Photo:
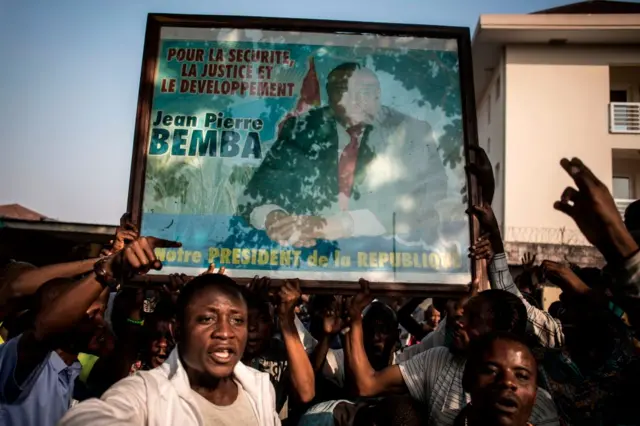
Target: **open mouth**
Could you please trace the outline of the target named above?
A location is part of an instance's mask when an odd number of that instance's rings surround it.
[[[155,354],[154,359],[159,363],[161,364],[165,362],[167,358],[168,357],[166,353]]]
[[[503,396],[498,399],[494,405],[497,410],[506,413],[515,413],[518,409],[519,404],[517,400],[513,397],[509,396]]]
[[[216,363],[221,364],[225,364],[232,360],[233,356],[236,352],[232,349],[227,347],[218,347],[209,351],[209,355]]]

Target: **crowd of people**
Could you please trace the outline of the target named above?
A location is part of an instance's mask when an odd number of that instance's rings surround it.
[[[140,235],[129,222],[119,227],[112,243],[95,259],[38,267],[13,260],[4,266],[0,278],[0,425],[14,426],[147,425],[296,425],[307,426],[414,425],[447,426],[640,425],[640,411],[634,410],[640,374],[638,332],[640,328],[640,253],[635,226],[640,222],[640,207],[633,203],[622,218],[607,187],[578,159],[560,161],[576,187],[567,187],[553,207],[571,218],[607,261],[603,270],[544,260],[537,266],[534,255],[524,258],[524,272],[514,280],[510,272],[500,229],[492,210],[493,178],[487,157],[480,150],[477,162],[467,168],[480,184],[483,202],[470,208],[468,213],[477,219],[481,232],[468,251],[472,259],[486,261],[491,290],[479,291],[475,280],[468,295],[456,298],[434,298],[419,318],[414,313],[425,297],[404,300],[401,306],[371,294],[368,281],[360,280],[360,292],[354,296],[302,295],[298,280],[287,280],[275,287],[268,277],[257,277],[244,287],[213,265],[198,278],[171,274],[169,284],[143,286],[133,278],[162,268],[154,249],[180,246],[175,242]],[[562,289],[561,298],[546,311],[541,307],[539,290],[546,281]]]

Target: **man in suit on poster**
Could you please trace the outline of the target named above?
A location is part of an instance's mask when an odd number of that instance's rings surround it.
[[[311,110],[300,116],[287,119],[276,141],[248,184],[240,201],[239,213],[255,228],[265,230],[271,240],[296,246],[313,247],[318,239],[333,240],[363,236],[397,235],[406,240],[432,242],[437,238],[439,218],[434,205],[446,197],[447,177],[429,124],[380,104],[380,83],[372,71],[356,63],[344,63],[330,72],[326,86],[330,105]]]

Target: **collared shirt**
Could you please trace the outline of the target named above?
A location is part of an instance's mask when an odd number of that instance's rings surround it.
[[[177,346],[161,366],[149,371],[139,371],[133,376],[120,380],[105,392],[100,399],[90,399],[74,406],[60,422],[60,426],[124,426],[205,426],[205,419],[194,397],[187,374],[178,355]],[[275,409],[275,393],[267,374],[259,372],[238,362],[234,369],[234,376],[246,392],[253,411],[260,426],[277,426],[281,424]]]
[[[633,340],[629,330],[621,318],[624,314],[616,305],[610,303],[611,316],[610,329],[614,336],[614,350],[601,367],[587,371],[581,370],[564,348],[564,336],[561,323],[546,312],[528,304],[515,285],[509,272],[505,253],[495,255],[489,269],[492,287],[508,291],[522,299],[527,309],[528,320],[532,330],[546,348],[541,353],[534,351],[539,361],[539,383],[552,394],[564,425],[595,426],[602,426],[615,423],[613,417],[620,414],[617,392],[624,380],[625,368],[638,358],[634,356]],[[633,289],[640,277],[637,273],[638,255],[626,264],[626,274],[618,281],[618,285]]]
[[[510,273],[505,253],[494,254],[493,259],[489,267],[489,275],[492,288],[506,291],[515,295],[521,299],[526,308],[529,331],[533,333],[537,338],[542,346],[550,348],[559,348],[563,346],[565,340],[560,321],[553,317],[547,312],[539,309],[532,305],[526,300],[518,289]]]
[[[428,424],[439,426],[451,426],[460,412],[470,401],[470,395],[464,392],[462,385],[462,377],[467,358],[453,355],[447,347],[437,347],[413,357],[406,362],[399,365],[402,376],[411,396],[415,399],[427,405]],[[550,394],[543,389],[539,388],[530,421],[537,426],[552,425],[559,425],[556,408]]]
[[[0,424],[4,426],[39,426],[56,425],[69,408],[72,400],[75,379],[79,376],[81,369],[80,363],[76,360],[70,367],[53,351],[49,353],[45,359],[29,376],[20,387],[15,381],[14,374],[18,358],[18,344],[22,334],[0,346]],[[17,395],[17,399],[8,402],[9,395]]]

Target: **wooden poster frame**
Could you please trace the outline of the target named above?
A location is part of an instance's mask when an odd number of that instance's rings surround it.
[[[469,28],[397,24],[369,23],[342,21],[221,16],[161,14],[149,14],[146,29],[136,119],[128,202],[128,209],[135,224],[139,226],[141,221],[146,163],[146,154],[149,137],[155,76],[160,44],[160,32],[162,27],[227,28],[239,28],[286,31],[332,33],[365,33],[392,36],[406,36],[448,39],[455,39],[457,43],[461,95],[465,165],[470,161],[469,146],[477,146],[477,128],[472,68]],[[449,284],[428,284],[392,282],[372,282],[369,289],[376,293],[458,295],[469,291],[469,285]],[[359,289],[358,282],[300,280],[305,292],[353,293]],[[468,182],[468,204],[476,203],[481,199],[475,178]],[[470,230],[470,241],[474,241],[478,233],[478,225],[474,218]],[[477,276],[478,262],[471,262],[471,275],[473,280]],[[168,276],[148,276],[149,281],[166,281]],[[239,282],[249,281],[245,278],[237,278]],[[273,280],[277,286],[279,280]]]

